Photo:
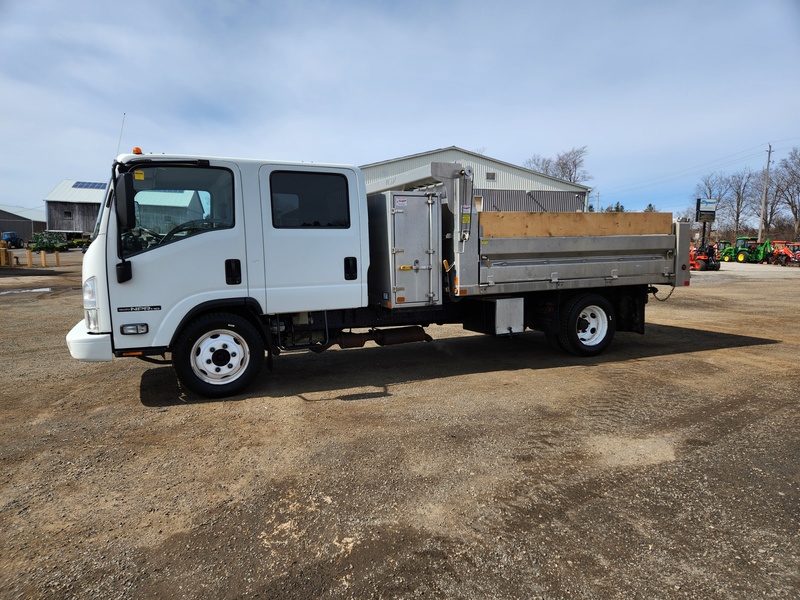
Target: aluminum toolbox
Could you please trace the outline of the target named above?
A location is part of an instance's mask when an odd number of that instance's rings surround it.
[[[367,198],[368,208],[370,243],[370,266],[368,280],[370,303],[392,308],[438,305],[442,303],[441,201],[438,195],[422,192],[389,191],[371,195]]]

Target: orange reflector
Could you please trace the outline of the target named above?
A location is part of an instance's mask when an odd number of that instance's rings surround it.
[[[134,147],[132,151],[133,154],[139,155],[143,154],[143,153],[140,147]]]
[[[396,299],[398,303],[402,303],[405,302],[405,297],[397,297],[397,299]]]
[[[141,351],[134,351],[132,352],[123,352],[122,355],[124,357],[143,356],[143,352]]]
[[[465,295],[468,293],[466,289],[461,289],[463,290],[458,290],[458,295],[464,296]]]

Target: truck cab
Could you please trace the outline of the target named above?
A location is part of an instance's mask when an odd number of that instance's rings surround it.
[[[247,321],[258,315],[366,306],[369,259],[366,229],[363,176],[357,168],[329,165],[276,163],[248,160],[204,159],[170,156],[124,155],[115,162],[114,177],[98,221],[97,235],[84,257],[84,303],[86,318],[67,336],[74,357],[84,360],[110,360],[115,356],[154,356],[173,350],[189,324],[209,314],[238,314]],[[226,362],[217,381],[221,384],[247,366],[252,357],[237,353],[242,363]]]

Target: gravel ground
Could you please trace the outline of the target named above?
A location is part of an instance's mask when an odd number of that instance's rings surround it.
[[[341,598],[796,598],[800,596],[800,331],[792,326],[799,307],[800,269],[724,263],[721,271],[696,273],[690,287],[678,289],[667,302],[650,301],[647,335],[620,334],[604,356],[589,360],[563,355],[534,332],[509,339],[488,338],[453,327],[430,328],[434,343],[280,356],[245,396],[210,402],[181,391],[171,369],[128,359],[90,365],[71,360],[63,337],[81,315],[79,253],[69,253],[58,268],[0,271],[0,309],[3,314],[0,501],[0,596],[4,598]]]

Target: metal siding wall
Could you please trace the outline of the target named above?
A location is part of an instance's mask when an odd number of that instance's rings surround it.
[[[531,194],[520,190],[474,188],[474,195],[483,197],[483,210],[489,212],[568,212],[584,211],[585,193],[577,193],[569,191],[535,191]]]
[[[4,211],[0,211],[0,232],[11,231],[15,231],[20,238],[27,242],[29,241],[31,236],[35,231],[35,222]]]
[[[460,150],[452,148],[381,164],[363,169],[366,182],[382,181],[398,174],[435,162],[457,162],[473,168],[475,195],[484,195],[484,206],[486,210],[493,210],[485,199],[490,199],[503,210],[531,212],[571,212],[583,210],[586,193],[586,187],[556,180],[530,172],[525,169],[478,156],[466,155]],[[496,174],[495,181],[486,181],[486,175],[489,171]],[[532,198],[524,199],[525,193],[534,190],[536,202]],[[576,194],[580,199],[576,200]]]

